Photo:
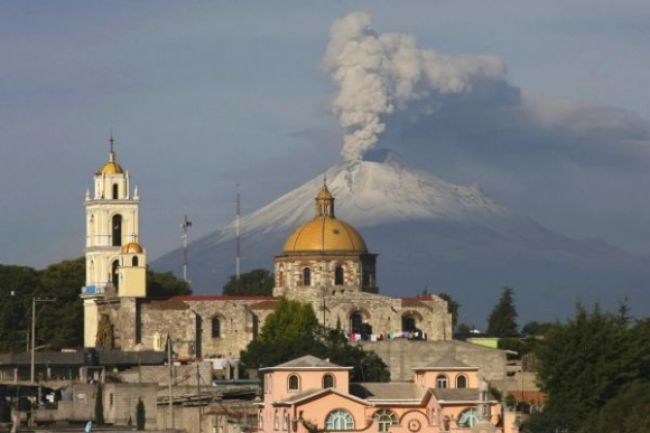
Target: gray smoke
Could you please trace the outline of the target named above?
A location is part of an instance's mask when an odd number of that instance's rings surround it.
[[[439,96],[472,92],[474,85],[481,81],[502,81],[505,75],[505,67],[501,59],[491,56],[451,56],[436,51],[419,48],[414,37],[410,35],[394,33],[377,34],[372,28],[372,17],[366,12],[355,12],[335,21],[332,25],[330,39],[323,62],[326,70],[339,90],[331,103],[331,108],[346,132],[342,152],[343,158],[347,160],[361,159],[366,151],[374,147],[386,126],[383,117],[397,110],[403,110],[416,101],[421,102],[421,109],[429,113],[436,111]]]

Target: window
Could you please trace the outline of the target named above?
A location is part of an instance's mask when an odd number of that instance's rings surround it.
[[[118,184],[113,184],[112,189],[112,198],[114,199],[118,199],[119,195],[119,189]]]
[[[303,269],[303,285],[306,286],[310,286],[311,284],[311,273],[310,268],[307,267]]]
[[[219,317],[213,317],[211,323],[211,334],[212,338],[221,338],[221,323]]]
[[[331,431],[348,430],[354,430],[354,420],[351,414],[345,410],[341,409],[337,409],[329,414],[326,419],[326,429]]]
[[[289,429],[289,423],[290,419],[288,414],[285,413],[283,419],[284,417],[283,425],[283,429],[284,431],[288,431]]]
[[[277,410],[276,410],[274,414],[274,430],[279,430],[279,418]]]
[[[466,410],[461,413],[458,419],[458,426],[462,428],[470,428],[474,427],[477,423],[479,419],[476,409],[472,408]]]
[[[283,287],[284,285],[284,275],[282,271],[279,271],[278,274],[278,285],[279,287]]]
[[[132,265],[133,267],[137,267],[139,265],[139,261],[137,256],[133,256],[135,257],[132,257]]]
[[[329,388],[333,388],[335,383],[335,379],[333,375],[329,374],[325,374],[322,381],[323,383],[323,387],[324,389]]]
[[[416,322],[415,317],[413,317],[413,316],[409,314],[407,315],[402,316],[402,331],[405,332],[412,332],[416,330]]]
[[[456,379],[456,388],[466,388],[467,386],[467,380],[466,376],[462,375],[458,375]]]
[[[342,267],[343,266],[337,266],[335,269],[335,285],[343,285],[344,283],[344,271]]]
[[[383,433],[387,433],[390,429],[391,426],[397,424],[397,419],[396,415],[392,411],[385,409],[376,412],[374,419],[377,423],[378,427],[378,432]]]
[[[264,421],[263,413],[264,412],[260,411],[258,421],[258,426],[259,430],[263,430],[264,426],[264,424],[263,419]]]
[[[112,269],[111,276],[112,284],[116,291],[119,287],[119,276],[118,272],[119,266],[119,262],[120,261],[116,260],[112,262]]]
[[[357,311],[354,311],[350,316],[350,329],[353,333],[360,334],[361,334],[363,325],[363,319],[361,313]]]
[[[112,217],[112,246],[122,246],[122,216],[118,214]]]
[[[290,375],[288,379],[288,390],[291,391],[299,391],[300,389],[300,381],[298,376],[294,374],[295,375]]]
[[[436,379],[436,388],[447,388],[448,386],[448,381],[446,376],[441,374],[442,375],[438,375]]]

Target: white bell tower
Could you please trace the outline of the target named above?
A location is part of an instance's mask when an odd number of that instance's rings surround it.
[[[94,194],[87,190],[85,197],[86,221],[86,243],[85,247],[86,269],[86,282],[81,294],[84,304],[84,347],[95,347],[95,342],[99,317],[97,301],[127,297],[138,298],[146,296],[146,255],[139,243],[139,198],[137,186],[131,196],[129,173],[118,164],[114,148],[114,140],[111,134],[108,161],[94,175]]]

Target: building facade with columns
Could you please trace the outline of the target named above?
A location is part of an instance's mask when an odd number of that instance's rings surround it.
[[[346,331],[352,340],[378,341],[397,338],[439,340],[452,340],[452,319],[444,300],[434,295],[405,298],[395,298],[379,294],[376,276],[377,256],[369,251],[360,232],[335,216],[335,199],[325,185],[315,194],[315,217],[295,229],[274,261],[275,283],[272,296],[182,296],[164,300],[150,299],[146,289],[146,253],[139,240],[139,209],[140,199],[137,187],[131,191],[129,173],[119,164],[111,142],[108,161],[94,174],[94,193],[86,192],[86,282],[81,295],[84,305],[84,345],[88,347],[105,346],[125,350],[164,350],[169,337],[173,342],[176,353],[185,358],[236,357],[257,334],[268,315],[272,312],[281,297],[310,303],[321,323],[330,328],[338,327]]]

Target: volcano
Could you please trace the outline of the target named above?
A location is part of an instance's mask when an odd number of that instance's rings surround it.
[[[577,240],[547,229],[529,217],[519,215],[495,203],[475,186],[452,185],[426,171],[406,166],[391,151],[379,150],[362,160],[342,162],[325,171],[326,182],[335,199],[336,216],[352,224],[363,235],[370,252],[378,254],[377,279],[380,292],[392,296],[412,296],[425,291],[450,294],[460,304],[461,321],[480,326],[496,301],[503,286],[515,288],[515,299],[521,322],[563,318],[573,313],[577,301],[587,304],[597,301],[608,308],[627,298],[633,310],[646,311],[650,305],[650,269],[647,258],[634,255],[616,248],[601,240]],[[285,240],[296,227],[314,216],[314,198],[325,180],[319,175],[267,205],[241,218],[242,271],[258,268],[273,269],[273,257],[281,252]],[[235,221],[189,244],[192,260],[190,273],[194,293],[216,295],[234,272]],[[158,258],[151,266],[156,270],[181,274],[182,250],[176,249]]]

